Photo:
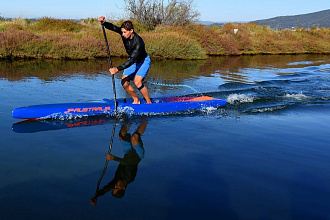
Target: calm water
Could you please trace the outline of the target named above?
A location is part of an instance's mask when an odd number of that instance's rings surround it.
[[[2,158],[0,162],[0,207],[1,219],[330,219],[330,55],[311,55],[283,56],[256,56],[211,58],[203,61],[154,61],[146,84],[152,97],[185,95],[198,92],[227,100],[229,104],[224,108],[216,110],[205,110],[185,115],[172,115],[152,117],[130,117],[117,120],[108,117],[58,121],[24,122],[11,118],[11,112],[14,108],[33,104],[90,101],[113,98],[111,76],[105,71],[108,67],[107,60],[89,61],[0,61],[0,151]],[[117,181],[128,182],[123,198],[114,198],[111,190]],[[106,157],[112,137],[113,128],[115,128],[111,154],[117,158],[107,163]],[[126,98],[117,76],[117,97]],[[114,59],[115,64],[121,64],[124,60]],[[137,145],[132,149],[130,141]]]

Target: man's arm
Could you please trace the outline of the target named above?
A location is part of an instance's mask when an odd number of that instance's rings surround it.
[[[117,157],[108,153],[106,156],[106,159],[109,160],[113,160],[118,162],[124,165],[127,165],[128,164],[125,159]]]
[[[103,24],[101,25],[105,25],[103,26],[108,29],[117,33],[122,34],[121,29],[120,27],[116,26],[111,23],[107,22],[106,21],[104,16],[100,16],[98,20]]]
[[[130,59],[126,61],[126,62],[121,65],[117,67],[118,71],[121,71],[129,67],[134,64],[139,57],[141,53],[140,52],[141,48],[141,44],[139,43],[138,43],[137,44],[130,56]]]

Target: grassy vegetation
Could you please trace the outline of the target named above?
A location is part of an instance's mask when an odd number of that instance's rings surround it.
[[[152,31],[148,31],[144,30],[142,25],[134,22],[136,32],[140,34],[145,41],[147,51],[151,57],[177,59],[204,59],[210,56],[253,54],[290,54],[313,53],[330,53],[330,29],[322,28],[314,28],[307,30],[299,28],[295,31],[289,30],[275,31],[270,29],[265,26],[261,26],[251,23],[234,24],[232,23],[225,24],[222,28],[191,24],[182,27],[176,26],[160,26]],[[15,19],[11,21],[0,21],[0,58],[10,59],[17,58],[42,58],[65,59],[91,59],[103,57],[107,57],[106,49],[100,24],[96,19],[89,19],[79,22],[47,18],[43,18],[33,22],[27,19]],[[107,30],[108,39],[112,56],[127,56],[119,35]],[[119,21],[117,25],[122,24]],[[233,31],[237,29],[236,33]]]

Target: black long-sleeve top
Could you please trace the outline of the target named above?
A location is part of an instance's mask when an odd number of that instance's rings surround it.
[[[134,35],[132,39],[127,39],[122,36],[122,32],[120,27],[116,26],[111,23],[107,22],[104,22],[104,27],[110,30],[120,34],[125,47],[127,54],[131,57],[126,62],[116,68],[120,71],[129,67],[133,64],[142,62],[148,55],[145,49],[145,45],[143,40],[139,35],[134,32]]]

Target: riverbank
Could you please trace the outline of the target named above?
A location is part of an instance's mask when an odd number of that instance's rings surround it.
[[[261,26],[251,23],[243,23],[237,24],[229,23],[220,28],[216,26],[212,27],[194,24],[190,24],[183,27],[167,26],[159,26],[154,30],[149,32],[142,29],[139,24],[134,23],[136,32],[142,36],[146,44],[146,48],[150,56],[154,58],[167,59],[205,59],[209,56],[242,55],[273,54],[302,54],[306,53],[323,54],[330,54],[330,29],[324,28],[314,28],[307,30],[299,28],[295,31],[289,30],[274,31],[265,26]],[[43,18],[31,23],[28,19],[18,19],[11,21],[4,21],[0,22],[0,58],[7,59],[26,58],[77,59],[90,59],[107,57],[107,54],[102,31],[100,25],[95,19],[91,19],[79,22],[67,20],[62,20],[47,18]],[[108,39],[112,56],[122,57],[127,56],[120,37],[115,33],[107,31]]]

